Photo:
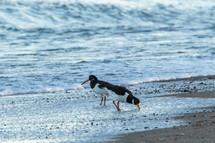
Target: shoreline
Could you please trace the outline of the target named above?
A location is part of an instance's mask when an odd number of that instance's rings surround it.
[[[173,143],[171,142],[180,143],[214,143],[215,141],[215,106],[205,108],[201,108],[202,111],[194,113],[184,113],[183,115],[174,117],[173,119],[175,120],[182,121],[183,125],[176,126],[170,127],[172,128],[154,129],[146,131],[135,132],[122,135],[112,139],[114,139],[114,141],[110,141],[109,143],[118,143],[122,142],[127,143],[139,143],[158,142]],[[182,98],[206,98],[204,99],[211,98],[215,98],[215,91],[211,91],[209,92],[185,93],[180,94],[166,95],[158,97],[159,98],[165,97]]]
[[[155,80],[142,82],[135,84],[131,84],[123,85],[127,87],[138,86],[142,86],[143,84],[150,83],[154,83],[159,82],[157,83],[167,82],[184,81],[190,81],[191,83],[195,81],[213,80],[215,80],[215,75],[208,75],[204,76],[195,76],[180,78],[167,79]],[[55,90],[51,91],[38,92],[36,91],[31,92],[15,93],[10,93],[7,95],[1,95],[0,93],[0,97],[16,96],[29,95],[45,94],[60,93],[70,93],[75,90],[84,90],[85,88],[81,86],[82,87],[78,87],[80,88],[63,89],[54,91]],[[81,85],[81,83],[79,84]]]
[[[181,80],[186,81],[188,80],[192,82],[198,80],[202,80],[200,81],[205,80],[209,80],[207,79],[212,80],[213,79],[214,80],[215,79],[215,75],[208,75],[204,76],[194,76],[181,78],[169,79],[165,80],[164,78],[164,80],[152,81],[153,82],[164,82],[179,81],[183,81]]]

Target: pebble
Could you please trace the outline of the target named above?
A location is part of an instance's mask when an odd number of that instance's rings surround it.
[[[181,133],[180,136],[185,136],[185,133]]]
[[[159,141],[165,141],[165,138],[160,138]]]
[[[66,90],[66,93],[72,93],[70,91]]]

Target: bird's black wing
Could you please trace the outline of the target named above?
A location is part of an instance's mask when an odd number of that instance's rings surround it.
[[[109,86],[110,84],[110,83],[103,81],[98,81],[99,85],[98,84],[99,88],[103,88]]]
[[[112,91],[119,95],[123,95],[122,96],[126,94],[124,93],[127,93],[131,96],[133,96],[131,92],[132,91],[130,91],[124,87],[122,86],[114,85],[110,83],[103,81],[98,81],[100,89],[101,88],[102,88],[106,87],[107,89]]]

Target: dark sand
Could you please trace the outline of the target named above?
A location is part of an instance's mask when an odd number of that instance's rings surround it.
[[[161,129],[150,130],[150,131],[137,132],[123,135],[117,138],[116,141],[112,141],[112,143],[160,143],[158,142],[165,143],[215,143],[215,102],[213,108],[212,106],[208,112],[208,109],[198,113],[184,114],[185,115],[179,117],[175,117],[175,120],[182,120],[187,124],[185,125],[176,127]],[[199,92],[195,92],[193,93],[189,93],[170,95],[163,96],[160,98],[165,97],[170,97],[172,96],[182,98],[186,97],[197,98],[215,98],[215,92],[205,92],[197,93]]]

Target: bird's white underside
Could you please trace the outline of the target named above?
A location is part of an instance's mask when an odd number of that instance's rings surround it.
[[[93,89],[94,92],[101,95],[102,96],[108,95],[108,94],[107,90],[103,88],[104,89],[99,88],[98,85],[100,84],[96,84],[94,88]]]
[[[97,87],[100,85],[98,84],[97,83],[93,89],[94,92],[101,95],[101,96],[105,96],[110,95],[111,98],[114,98],[112,99],[118,101],[122,102],[126,102],[127,98],[129,94],[127,93],[124,94],[126,95],[119,95],[114,92],[110,90],[105,87],[101,89],[102,88]]]

